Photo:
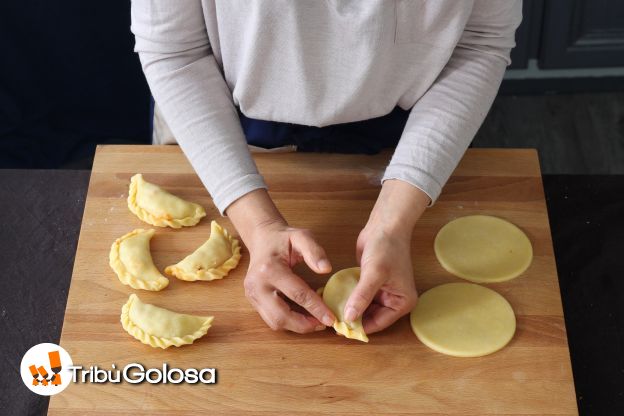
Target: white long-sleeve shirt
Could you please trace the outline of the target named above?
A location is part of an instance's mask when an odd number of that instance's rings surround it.
[[[234,201],[252,190],[266,186],[250,155],[235,106],[249,118],[318,126],[363,120],[386,115],[397,105],[411,112],[398,145],[382,179],[399,179],[421,188],[434,202],[481,124],[497,92],[514,43],[514,33],[521,19],[521,0],[132,0],[132,27],[144,72],[155,100],[179,144],[222,213]]]

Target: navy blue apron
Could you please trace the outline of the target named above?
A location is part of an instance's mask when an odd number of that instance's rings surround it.
[[[385,148],[395,147],[400,138],[410,112],[397,107],[385,116],[361,121],[320,127],[314,127],[287,123],[252,119],[247,117],[239,111],[240,120],[248,143],[252,145],[267,148],[272,148],[289,145],[296,145],[298,151],[307,152],[355,153],[374,154]]]
[[[248,143],[255,146],[269,149],[289,145],[296,145],[298,151],[307,152],[352,153],[374,154],[385,148],[395,148],[404,129],[410,110],[404,110],[396,106],[389,114],[379,117],[361,121],[333,125],[322,127],[317,127],[248,118],[238,110],[241,124]],[[150,127],[153,128],[153,116],[154,102],[152,98],[150,112]]]

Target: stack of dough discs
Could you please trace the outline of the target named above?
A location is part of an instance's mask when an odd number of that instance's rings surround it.
[[[525,233],[512,223],[496,217],[483,215],[473,215],[459,218],[448,223],[439,231],[435,239],[434,248],[436,256],[443,268],[454,275],[476,283],[502,282],[515,278],[526,270],[532,261],[533,253],[531,243]]]
[[[411,313],[411,325],[415,334],[425,345],[438,352],[457,357],[479,357],[495,352],[504,347],[512,338],[515,332],[516,322],[513,310],[505,298],[493,290],[472,283],[449,283],[430,289],[421,296],[417,305]]]

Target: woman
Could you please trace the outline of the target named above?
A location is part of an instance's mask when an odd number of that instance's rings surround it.
[[[244,283],[247,297],[270,328],[306,333],[332,325],[335,317],[314,291],[290,269],[302,260],[316,273],[329,273],[332,268],[326,254],[309,232],[286,223],[271,199],[251,157],[241,121],[260,120],[283,126],[333,126],[386,117],[398,107],[407,111],[396,149],[382,180],[381,191],[367,223],[357,240],[356,255],[361,267],[361,278],[345,307],[345,319],[351,321],[364,314],[364,329],[369,334],[386,328],[412,309],[417,299],[410,254],[411,232],[425,208],[433,203],[482,122],[496,94],[514,44],[514,32],[521,19],[521,2],[517,0],[342,0],[324,1],[260,0],[132,0],[132,29],[146,78],[164,119],[222,214],[229,216],[250,252],[250,266]],[[279,294],[302,306],[309,314],[293,311]],[[277,145],[293,143],[286,133]]]

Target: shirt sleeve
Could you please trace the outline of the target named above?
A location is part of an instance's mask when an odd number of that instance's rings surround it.
[[[135,52],[138,52],[142,67],[153,96],[178,143],[211,196],[221,215],[234,200],[255,189],[267,187],[258,171],[249,151],[236,109],[230,92],[211,51],[200,0],[133,0],[131,7],[131,29],[135,37]]]
[[[397,179],[405,181],[422,190],[430,197],[433,204],[482,123],[497,93],[506,67],[510,62],[510,52],[515,44],[514,33],[522,18],[521,0],[476,0],[463,33],[447,64],[431,87],[416,103],[412,109],[400,140],[382,179]]]

